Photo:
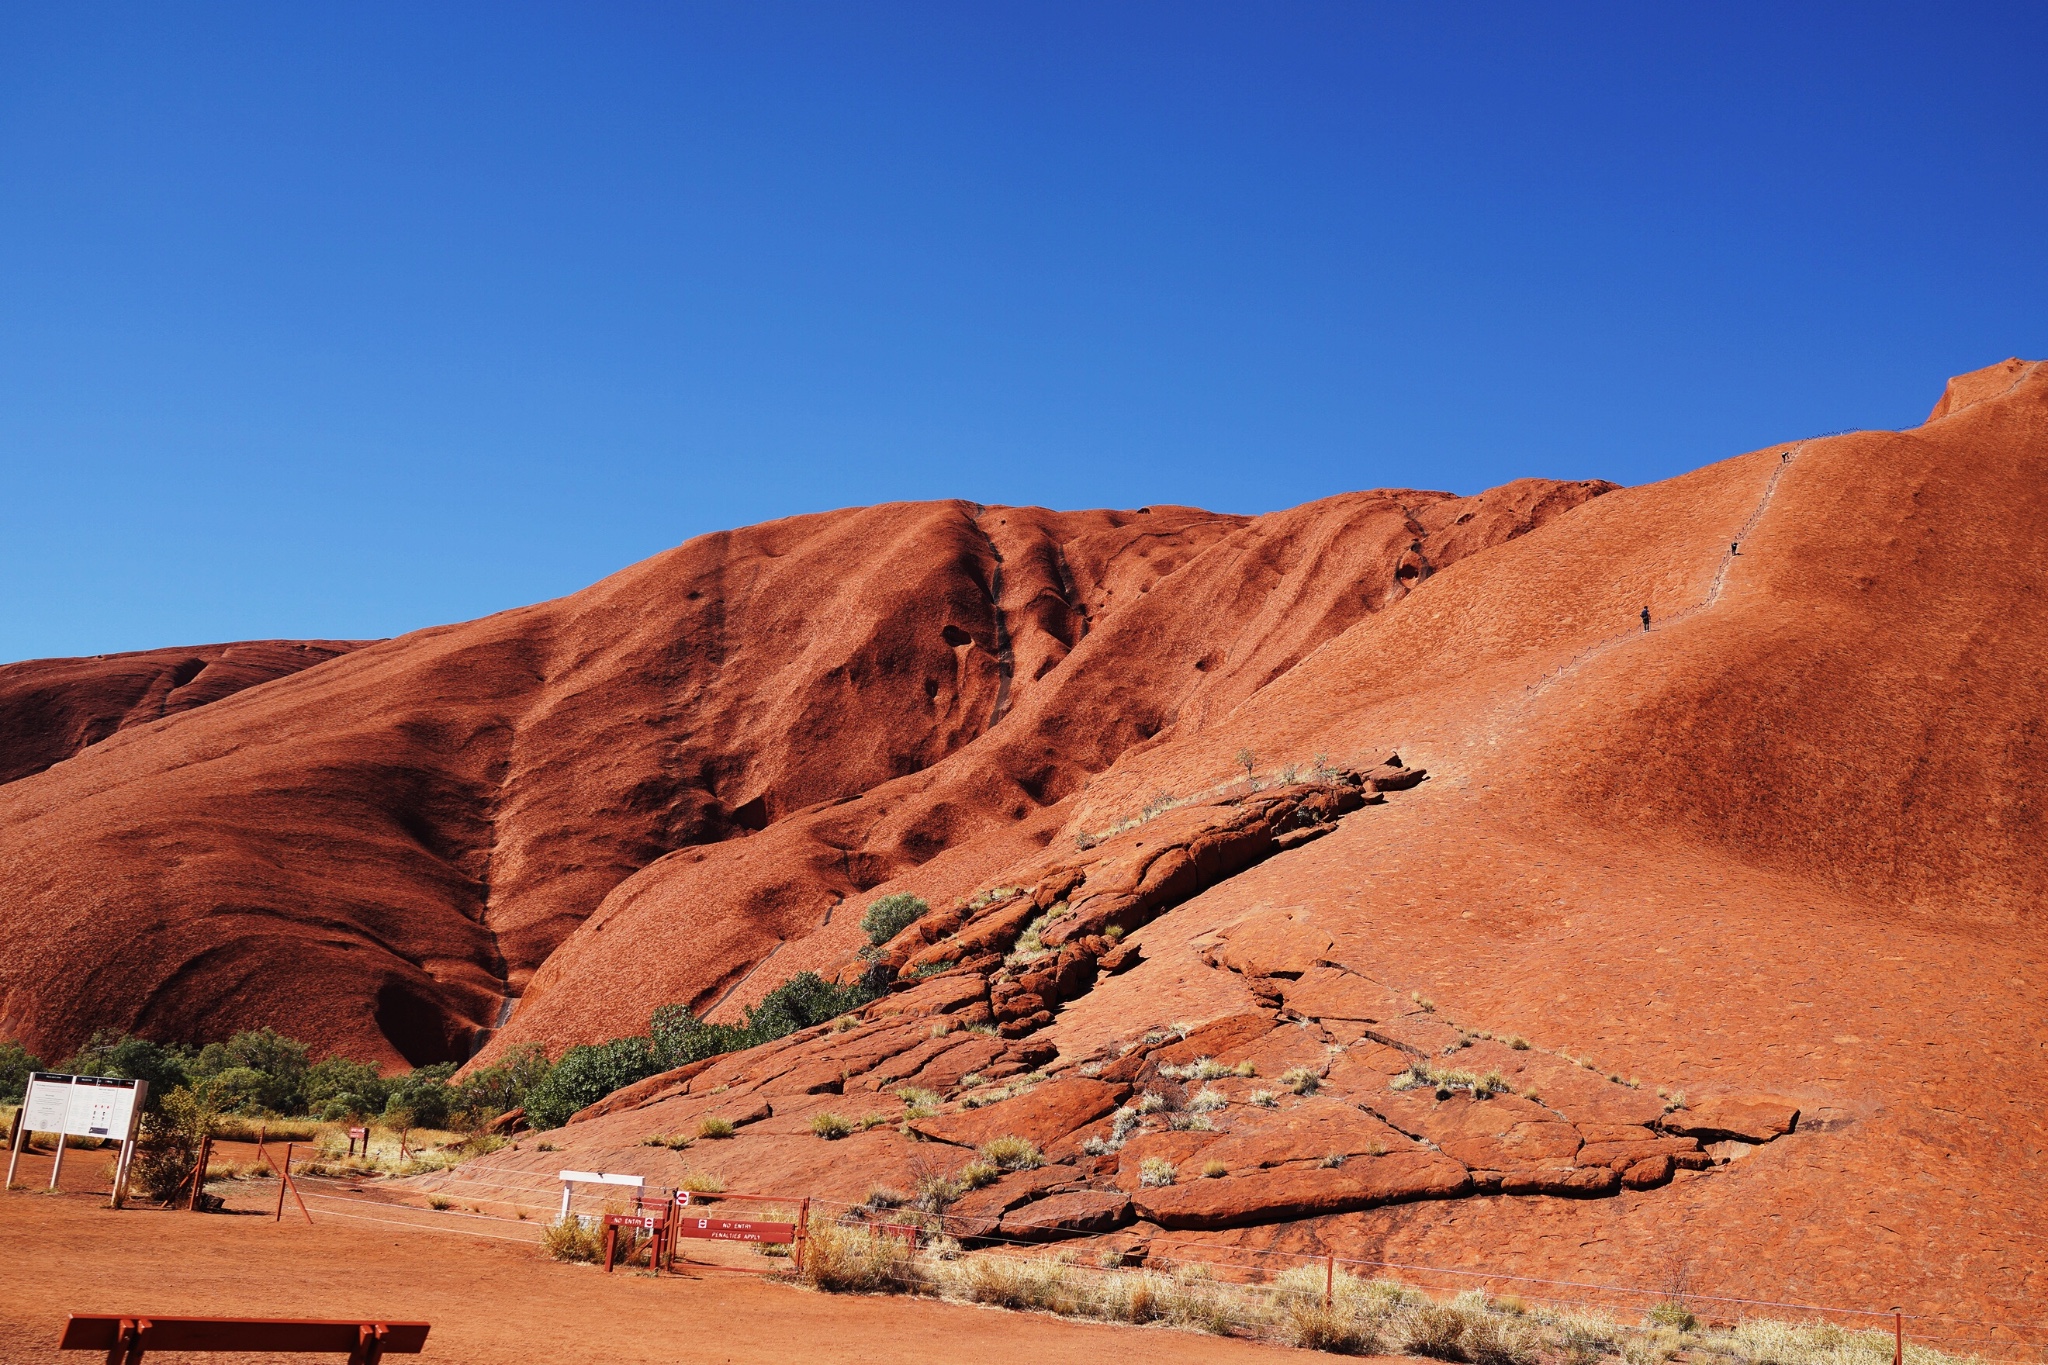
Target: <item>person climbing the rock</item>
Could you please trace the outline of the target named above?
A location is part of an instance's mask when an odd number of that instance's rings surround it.
[[[1739,542],[1731,542],[1730,555],[1735,557],[1739,552]]]
[[[1642,629],[1647,632],[1650,628],[1651,618],[1650,610],[1647,606],[1643,606],[1641,613]]]

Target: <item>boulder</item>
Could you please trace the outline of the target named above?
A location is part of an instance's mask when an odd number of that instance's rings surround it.
[[[1011,1098],[980,1109],[914,1120],[911,1129],[928,1139],[976,1148],[993,1137],[1009,1134],[1024,1137],[1042,1148],[1112,1111],[1129,1092],[1129,1087],[1086,1078],[1071,1078],[1045,1082]]]
[[[1335,1168],[1289,1166],[1223,1179],[1200,1179],[1158,1188],[1140,1188],[1131,1198],[1137,1215],[1170,1230],[1214,1230],[1344,1213],[1390,1203],[1455,1196],[1465,1192],[1471,1180],[1464,1165],[1438,1153],[1410,1152],[1355,1159]]]
[[[1626,1188],[1639,1190],[1652,1188],[1667,1183],[1672,1177],[1674,1169],[1674,1158],[1667,1154],[1657,1154],[1638,1159],[1627,1166],[1622,1172],[1622,1183]]]
[[[1001,1236],[1027,1241],[1047,1241],[1111,1231],[1131,1221],[1131,1199],[1122,1192],[1087,1190],[1057,1195],[1027,1203],[1004,1215],[998,1227]]]

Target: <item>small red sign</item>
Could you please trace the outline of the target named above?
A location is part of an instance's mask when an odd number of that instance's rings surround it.
[[[763,1222],[702,1217],[684,1217],[676,1228],[679,1235],[687,1238],[772,1243],[794,1243],[796,1224],[786,1222]]]
[[[660,1230],[665,1225],[665,1218],[660,1214],[607,1214],[603,1221],[607,1227],[640,1229],[651,1232]]]

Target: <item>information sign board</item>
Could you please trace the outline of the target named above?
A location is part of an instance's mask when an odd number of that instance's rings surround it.
[[[63,1129],[66,1134],[124,1141],[130,1136],[139,1083],[133,1080],[82,1076],[72,1077],[70,1101]]]

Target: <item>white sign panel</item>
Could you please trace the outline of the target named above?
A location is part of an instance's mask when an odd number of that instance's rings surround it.
[[[25,1098],[21,1126],[25,1132],[62,1133],[69,1110],[72,1088],[70,1076],[35,1073],[31,1078]]]
[[[23,1126],[26,1131],[64,1134],[126,1141],[130,1136],[139,1096],[147,1091],[144,1084],[133,1080],[97,1077],[81,1077],[36,1073],[25,1096]]]

